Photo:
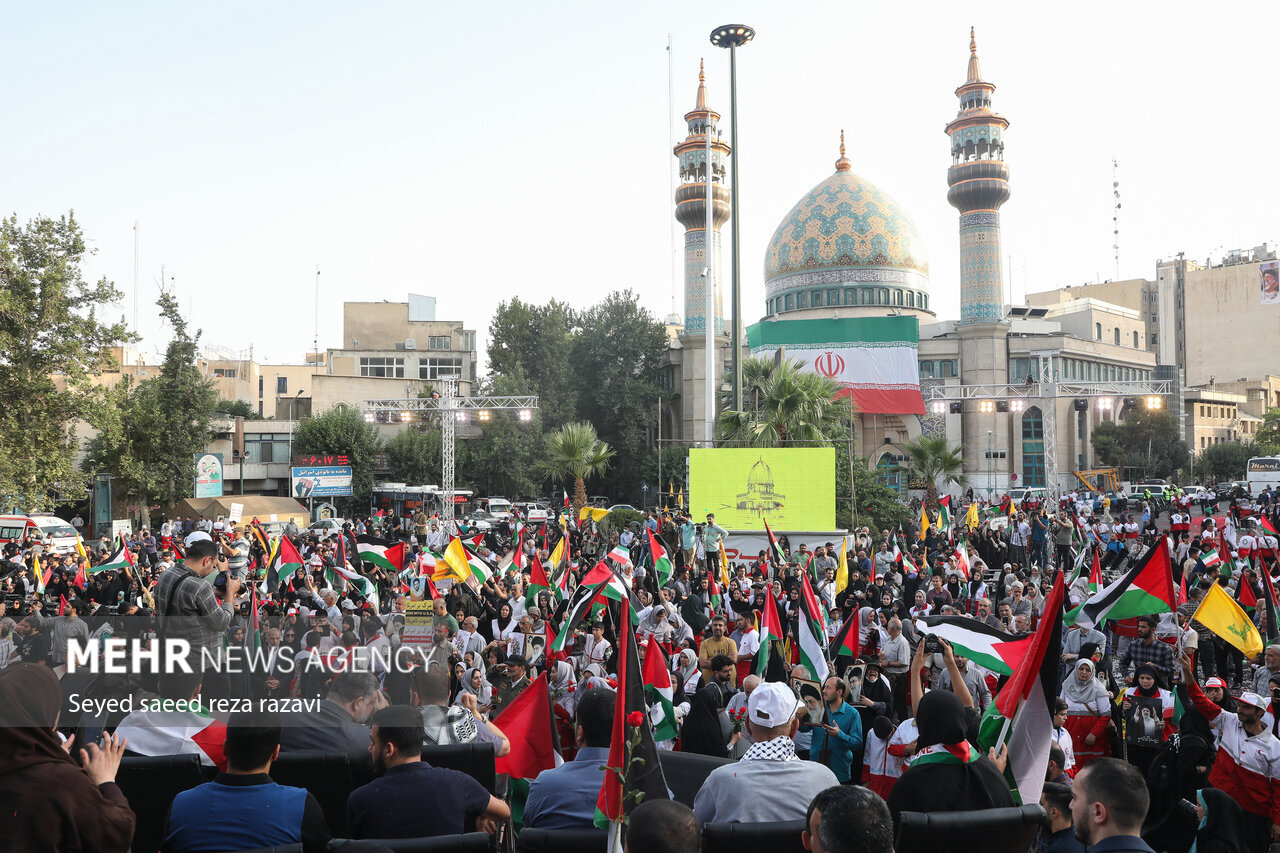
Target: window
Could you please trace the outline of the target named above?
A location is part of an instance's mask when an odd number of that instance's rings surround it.
[[[796,295],[796,309],[804,309],[808,307],[808,292],[801,292]]]
[[[894,289],[894,304],[897,306],[901,306],[904,304],[903,291],[900,289]]]
[[[857,305],[857,291],[851,288],[849,288],[844,290],[844,305]]]
[[[462,333],[463,345],[463,350],[470,352],[476,352],[476,335],[474,331],[465,331]]]
[[[1102,340],[1102,327],[1101,323],[1095,323],[1095,340]]]
[[[775,313],[774,308],[774,299],[767,299],[767,314],[771,315]]]
[[[230,368],[215,368],[213,372],[214,376],[220,378],[228,378],[235,379],[237,375],[236,369]]]
[[[840,290],[836,289],[827,290],[827,304],[829,307],[841,305],[840,299],[841,295]]]
[[[890,305],[890,296],[888,288],[877,288],[877,304],[882,305]]]
[[[811,293],[810,305],[814,308],[821,308],[823,305],[823,291],[819,290],[816,290]]]
[[[1121,342],[1121,332],[1118,327],[1113,330],[1114,345],[1119,346]]]
[[[785,297],[785,310],[789,311],[793,309],[794,306],[793,301],[793,295],[788,293]]]
[[[244,437],[244,462],[249,463],[289,463],[289,433],[283,433],[246,433]]]
[[[428,350],[446,351],[451,348],[451,337],[447,335],[441,336],[433,336],[428,337]]]
[[[1138,349],[1140,345],[1139,340],[1140,342],[1139,334],[1136,330],[1132,333],[1133,347]]]
[[[449,377],[461,379],[463,362],[461,358],[419,358],[419,374],[418,378],[431,380]]]
[[[860,304],[865,305],[869,305],[873,304],[873,294],[871,288],[861,288],[860,291],[861,296],[860,299]]]
[[[957,360],[945,360],[940,362],[941,370],[941,376],[944,378],[953,378],[957,376]]]
[[[265,377],[260,375],[258,385],[258,394],[260,401],[264,394],[264,385]]]
[[[1077,440],[1082,441],[1085,439],[1086,425],[1086,412],[1080,410],[1077,414]],[[1081,463],[1081,467],[1083,468],[1083,463]]]
[[[1021,420],[1022,430],[1022,451],[1023,485],[1027,487],[1043,487],[1045,483],[1043,422],[1041,411],[1038,407],[1033,406],[1024,413]]]
[[[404,378],[404,357],[361,357],[360,362],[360,375],[367,377],[394,378]]]
[[[928,296],[924,294],[920,294],[920,307],[924,309],[928,309]]]
[[[921,378],[934,378],[934,361],[919,361],[919,373]]]
[[[908,291],[906,295],[907,297],[907,307],[915,307],[915,293],[912,291]]]

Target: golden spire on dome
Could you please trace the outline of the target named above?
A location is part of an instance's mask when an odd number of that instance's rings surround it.
[[[970,49],[971,55],[968,63],[967,78],[966,83],[971,83],[982,82],[976,45],[975,28],[971,26],[970,41]]]
[[[836,162],[835,166],[837,171],[850,171],[851,167],[850,161],[846,158],[845,133],[841,128],[840,137],[840,157]]]
[[[695,110],[707,110],[704,65],[704,60],[700,59],[700,69],[698,77],[699,81]]]

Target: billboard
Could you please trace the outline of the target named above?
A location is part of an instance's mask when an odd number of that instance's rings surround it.
[[[1261,304],[1266,305],[1280,303],[1280,264],[1274,260],[1260,265],[1260,294]]]
[[[766,519],[773,530],[833,530],[835,526],[835,448],[735,448],[691,449],[689,454],[690,510],[695,520],[701,520],[708,513],[714,513],[719,526],[732,530],[762,529]]]
[[[198,498],[215,497],[221,497],[223,493],[223,458],[221,453],[201,453],[195,455],[195,470],[194,497]]]
[[[348,496],[352,495],[352,466],[316,466],[312,467],[292,467],[291,495],[298,499],[317,497]]]

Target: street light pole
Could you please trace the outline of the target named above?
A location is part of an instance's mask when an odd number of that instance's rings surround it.
[[[725,25],[714,30],[710,37],[713,45],[730,49],[730,110],[731,180],[730,187],[732,262],[731,293],[731,323],[732,405],[734,411],[742,411],[740,278],[739,247],[738,176],[737,164],[740,156],[737,136],[738,114],[736,98],[736,48],[749,42],[754,38],[755,32],[753,28],[743,25]]]
[[[294,427],[293,407],[305,389],[300,388],[295,396],[291,401],[289,407],[289,416],[290,428],[288,448],[288,453],[289,457],[288,462],[292,468],[292,444]],[[243,466],[243,458],[241,463]]]

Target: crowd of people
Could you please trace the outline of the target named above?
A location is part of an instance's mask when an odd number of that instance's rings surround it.
[[[1176,585],[1187,592],[1177,611],[1064,630],[1037,850],[1215,850],[1263,853],[1280,835],[1279,644],[1252,660],[1190,617],[1211,584],[1256,602],[1252,617],[1263,636],[1274,636],[1266,604],[1278,566],[1274,503],[1193,521],[1189,495],[1132,499],[1117,512],[1067,494],[1055,510],[1034,503],[928,512],[919,532],[859,527],[840,541],[790,543],[784,535],[750,561],[725,560],[726,529],[678,509],[648,509],[636,523],[613,531],[589,518],[526,525],[516,514],[483,533],[428,518],[360,518],[327,535],[289,525],[273,543],[256,524],[176,518],[124,541],[101,540],[75,554],[53,555],[37,541],[6,545],[0,651],[0,793],[23,806],[0,818],[9,849],[127,849],[134,816],[112,780],[123,755],[195,752],[218,776],[175,798],[164,833],[166,851],[231,850],[298,841],[321,850],[330,833],[313,796],[272,782],[270,765],[280,753],[325,750],[372,762],[376,777],[351,793],[345,818],[352,838],[392,838],[517,827],[561,829],[592,827],[613,732],[619,660],[628,647],[615,606],[575,607],[602,569],[629,598],[639,657],[662,655],[674,718],[656,747],[726,760],[706,777],[690,807],[655,800],[630,815],[631,849],[695,849],[702,823],[805,820],[804,845],[813,850],[889,850],[903,812],[968,811],[1014,805],[1005,752],[978,749],[978,721],[1007,679],[931,634],[924,616],[968,618],[1013,640],[1037,631],[1058,574],[1066,573],[1069,609],[1089,600],[1091,555],[1110,579],[1151,548],[1170,547]],[[533,685],[547,685],[562,763],[495,796],[469,777],[422,762],[422,746],[491,742],[499,758],[512,752],[501,715]],[[95,680],[68,667],[71,643],[104,649],[113,636],[148,643],[182,638],[204,657],[195,673],[136,673]],[[197,737],[210,723],[200,707],[186,717],[66,703],[71,693],[202,703],[245,697],[313,702],[285,715],[261,707],[224,716],[220,738]],[[802,646],[809,620],[822,627],[820,661]],[[390,569],[370,556],[369,544],[402,549]],[[456,536],[470,561],[464,572],[445,556]],[[240,654],[258,662],[244,671],[217,665]],[[430,610],[430,640],[412,630]],[[421,651],[409,666],[396,665],[406,647]],[[285,552],[300,562],[281,573]]]

